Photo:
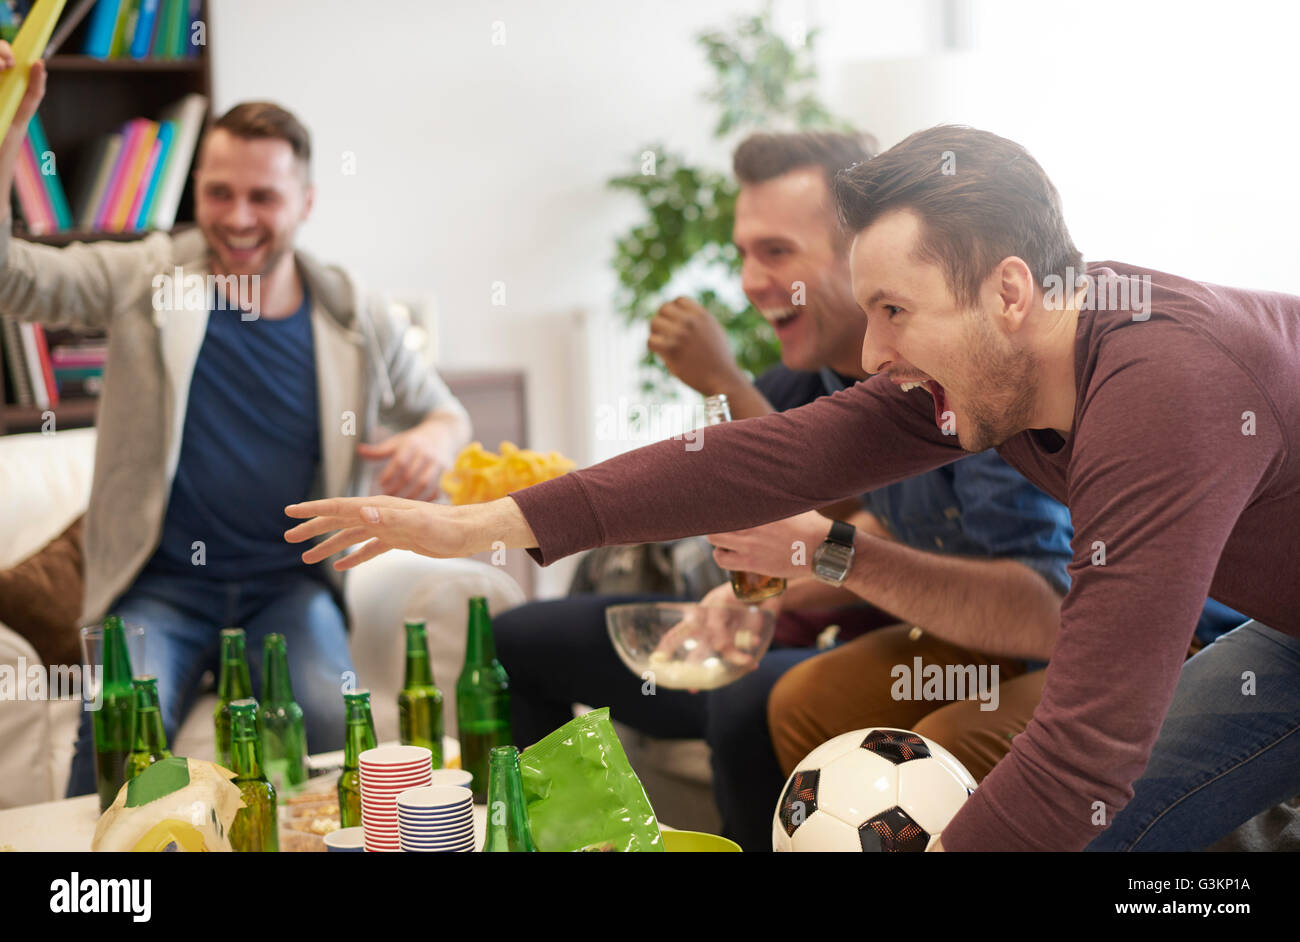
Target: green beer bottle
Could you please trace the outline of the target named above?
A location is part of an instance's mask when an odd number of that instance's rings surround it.
[[[221,648],[218,691],[219,701],[214,711],[216,764],[232,770],[230,703],[252,697],[251,683],[245,652],[245,636],[242,628],[233,627],[221,630]]]
[[[537,852],[530,830],[519,764],[519,752],[514,745],[495,747],[491,750],[487,810],[487,829],[484,852]]]
[[[282,634],[272,633],[265,638],[264,647],[260,718],[262,731],[264,767],[269,780],[279,793],[287,786],[296,786],[307,779],[306,757],[307,751],[303,711],[294,699],[287,659],[286,641]]]
[[[462,768],[472,774],[472,789],[475,801],[482,802],[486,796],[490,750],[495,746],[512,744],[508,679],[505,670],[496,658],[491,624],[485,597],[470,598],[467,644],[465,663],[456,685],[457,720]]]
[[[132,672],[123,624],[119,616],[107,615],[103,623],[102,668],[100,698],[100,708],[94,712],[92,722],[96,759],[96,774],[101,813],[111,805],[124,781],[123,775],[126,760],[131,751],[134,716],[134,695],[131,682]]]
[[[124,764],[124,781],[129,781],[150,765],[162,759],[171,757],[172,753],[168,749],[158,702],[157,678],[153,676],[144,676],[131,680],[134,696],[134,728],[132,750]]]
[[[252,699],[239,699],[229,705],[232,737],[231,750],[235,775],[234,784],[239,788],[244,805],[236,814],[229,831],[232,849],[237,852],[278,852],[278,821],[276,791],[263,772],[261,738],[258,721],[258,703]]]
[[[338,798],[342,828],[362,826],[361,816],[359,756],[363,751],[375,748],[377,743],[373,721],[371,715],[369,689],[344,693],[346,718],[345,758],[344,769],[338,781]]]
[[[432,752],[432,768],[441,768],[443,764],[442,739],[443,731],[442,694],[434,683],[428,651],[425,621],[405,621],[406,645],[405,681],[398,698],[400,733],[400,742],[404,745],[424,746]]]

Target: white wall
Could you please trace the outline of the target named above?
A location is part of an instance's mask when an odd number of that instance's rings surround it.
[[[971,124],[1025,144],[1057,185],[1075,241],[1087,259],[1118,259],[1203,280],[1300,293],[1300,243],[1293,220],[1300,216],[1300,191],[1292,165],[1300,143],[1295,117],[1294,38],[1300,30],[1300,8],[1290,4],[1174,2],[976,0],[971,9],[972,37],[969,51],[879,58],[845,65],[835,76],[833,103],[891,145],[913,131],[943,122]]]

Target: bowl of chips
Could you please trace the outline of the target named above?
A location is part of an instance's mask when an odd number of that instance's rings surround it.
[[[455,505],[480,503],[498,499],[513,492],[562,475],[575,468],[576,463],[557,452],[542,453],[521,448],[508,441],[500,442],[499,454],[485,450],[480,442],[474,441],[461,451],[451,469],[442,475],[439,486]]]
[[[618,656],[633,673],[666,689],[711,690],[736,681],[753,670],[770,645],[775,631],[775,614],[756,606],[704,605],[676,602],[614,604],[605,610],[608,631]]]

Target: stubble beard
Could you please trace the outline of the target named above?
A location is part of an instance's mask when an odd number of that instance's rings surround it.
[[[973,362],[981,364],[974,387],[982,392],[981,399],[967,402],[969,438],[963,441],[959,431],[959,440],[965,450],[976,453],[1001,444],[1028,427],[1037,398],[1037,360],[1032,354],[1012,349],[1005,345],[992,333],[985,315],[976,314],[969,339]]]

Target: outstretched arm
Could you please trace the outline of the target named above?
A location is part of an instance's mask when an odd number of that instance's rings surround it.
[[[792,411],[700,430],[680,440],[663,441],[523,490],[490,504],[452,508],[367,498],[338,499],[295,505],[286,511],[292,518],[322,517],[285,534],[292,543],[338,530],[304,559],[313,563],[366,539],[378,540],[381,547],[399,546],[434,556],[470,555],[501,541],[506,547],[527,547],[542,564],[590,547],[656,541],[754,526],[827,504],[950,462],[964,455],[953,436],[944,436],[934,424],[931,411],[915,397],[910,401],[882,376]],[[364,507],[396,511],[393,534],[386,534],[384,519],[362,519]],[[368,545],[366,559],[384,549]],[[362,560],[336,562],[340,569]]]
[[[517,504],[509,496],[484,504],[456,507],[385,496],[314,500],[285,507],[286,516],[306,521],[285,532],[286,541],[297,544],[327,534],[333,534],[301,554],[304,562],[314,564],[359,543],[366,543],[361,549],[333,563],[342,572],[391,549],[405,549],[436,558],[463,557],[494,548],[498,540],[508,548],[533,548],[538,543]]]

